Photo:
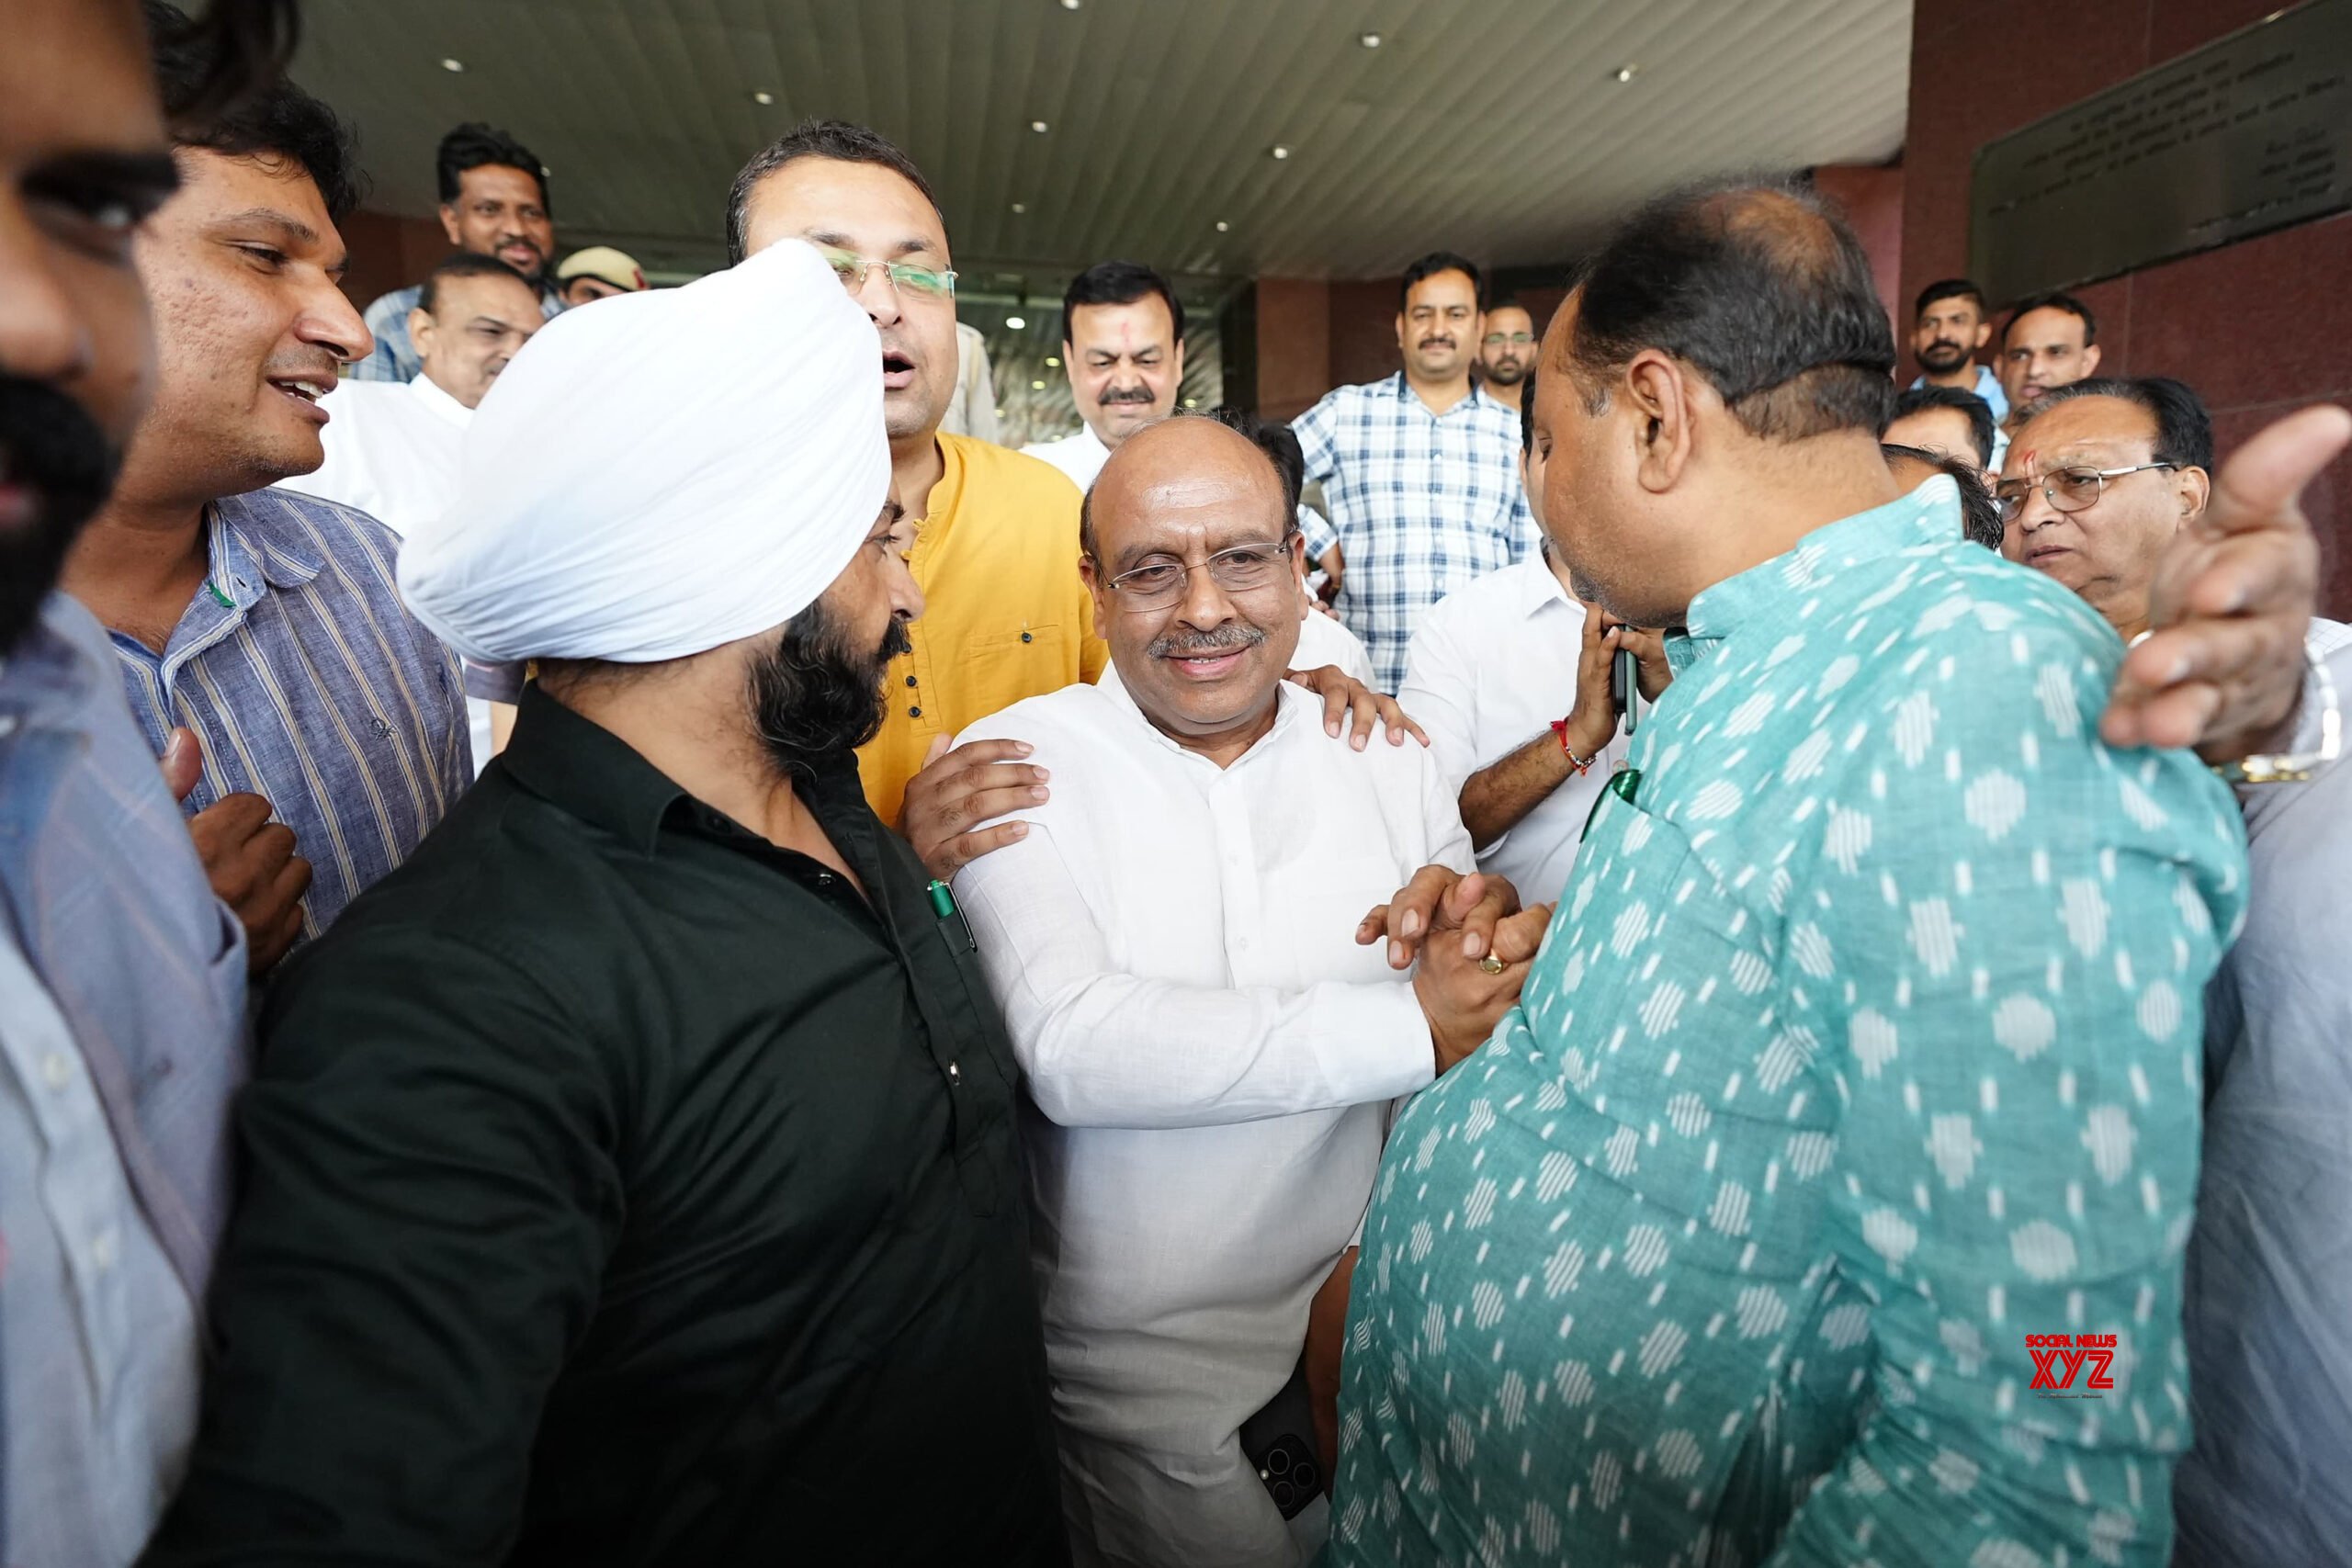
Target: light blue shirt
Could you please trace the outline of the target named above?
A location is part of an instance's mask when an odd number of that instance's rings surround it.
[[[1976,378],[1972,390],[1990,406],[1996,427],[2007,418],[2009,406],[2005,391],[1992,368],[1980,363],[1975,366]],[[1910,384],[1913,390],[1929,384],[1923,376]],[[2005,446],[2007,437],[2003,434],[1997,437],[1999,444]],[[1994,466],[1997,468],[1999,460],[1996,456]]]
[[[2241,913],[2244,835],[2229,793],[2189,754],[2111,751],[2095,728],[2122,644],[2064,589],[1961,540],[1956,489],[1941,477],[1700,594],[1668,653],[1677,671],[1595,818],[1522,998],[1487,1043],[1408,1105],[1388,1140],[1351,1293],[1331,1561],[1356,1565],[1977,1564],[2163,1564],[2170,1546],[2169,1473],[2188,1436],[2180,1280],[2196,1188],[2201,993]],[[2085,1348],[2064,1385],[2035,1386],[2053,1334],[2114,1336],[2097,1363]]]
[[[6,1422],[0,1450],[0,1562],[73,1568],[127,1562],[143,1542],[178,1472],[196,1416],[197,1316],[230,1197],[226,1110],[245,1072],[245,946],[241,927],[211,893],[183,819],[128,712],[105,632],[82,606],[53,593],[36,626],[0,662],[0,1379]]]

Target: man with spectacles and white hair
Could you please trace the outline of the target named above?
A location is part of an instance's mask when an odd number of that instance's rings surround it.
[[[2352,773],[2326,761],[2341,743],[2337,695],[2352,679],[2352,628],[2314,617],[2305,639],[2311,666],[2299,707],[2255,756],[2223,770],[2239,786],[2252,865],[2246,927],[2206,992],[2202,1162],[2184,1299],[2194,1446],[2176,1470],[2177,1562],[2211,1568],[2326,1560],[2352,1535],[2352,1486],[2317,1475],[2299,1456],[2352,1451],[2352,1327],[2337,1306],[2352,1288],[2352,1161],[2342,1131],[2352,1120],[2352,1080],[2342,1054],[2352,1029],[2342,889],[2352,881]],[[2088,378],[2050,390],[2030,408],[2012,442],[1997,496],[2005,525],[2004,552],[2075,590],[2129,641],[2142,635],[2217,492],[2227,494],[2234,469],[2216,477],[2210,417],[2197,394],[2179,381]]]
[[[1246,1450],[1242,1426],[1293,1382],[1317,1297],[1348,1247],[1370,1194],[1390,1100],[1424,1087],[1487,1033],[1512,998],[1549,910],[1518,913],[1507,883],[1464,881],[1449,917],[1483,901],[1471,932],[1431,942],[1412,976],[1365,915],[1430,863],[1470,871],[1471,849],[1435,754],[1419,746],[1355,748],[1323,732],[1319,700],[1284,680],[1300,632],[1297,532],[1274,461],[1247,436],[1208,417],[1178,417],[1131,434],[1112,455],[1087,500],[1083,569],[1119,679],[1027,700],[967,732],[967,739],[1022,738],[1054,776],[1051,802],[1016,812],[1026,837],[965,866],[955,886],[1025,1073],[1037,1263],[1074,1556],[1079,1564],[1290,1566],[1313,1556],[1328,1516],[1313,1479],[1280,1498]],[[1292,1424],[1292,1461],[1312,1463],[1311,1427]],[[1345,1274],[1322,1311],[1344,1307]]]

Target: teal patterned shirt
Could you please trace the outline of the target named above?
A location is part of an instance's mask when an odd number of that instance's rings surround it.
[[[1336,1564],[1724,1568],[1763,1562],[2041,1568],[2164,1563],[2170,1541],[2169,1472],[2188,1441],[2179,1281],[2198,1171],[2201,991],[2242,912],[2244,835],[2229,793],[2188,754],[2109,750],[2095,728],[2122,646],[2073,594],[1960,538],[1956,491],[1941,478],[1705,592],[1668,649],[1678,675],[1632,746],[1638,783],[1605,794],[1521,999],[1487,1044],[1409,1103],[1387,1143],[1351,1296],[1330,1561]],[[2038,1335],[2115,1335],[2106,1391],[2086,1355],[2067,1389],[2036,1388]]]

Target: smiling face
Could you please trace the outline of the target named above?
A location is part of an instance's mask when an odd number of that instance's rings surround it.
[[[1206,418],[1177,418],[1146,429],[1122,445],[1095,481],[1090,503],[1096,558],[1081,563],[1121,682],[1154,726],[1188,749],[1211,751],[1248,743],[1271,722],[1280,683],[1295,654],[1301,624],[1295,565],[1300,544],[1286,513],[1283,485],[1270,459],[1245,437]],[[1141,569],[1191,568],[1170,602],[1148,604],[1111,581]],[[1241,586],[1222,586],[1209,558],[1222,555],[1227,578],[1250,578]],[[1235,550],[1263,570],[1234,572]]]
[[[813,155],[799,156],[766,175],[752,190],[746,205],[746,254],[754,254],[781,240],[797,237],[876,262],[903,263],[939,272],[953,267],[940,216],[920,189],[889,167]],[[894,443],[933,437],[954,395],[958,366],[954,299],[897,288],[880,266],[870,266],[853,295],[873,321],[881,340],[886,427]]]
[[[147,401],[153,376],[148,314],[131,257],[138,223],[168,193],[175,178],[135,7],[124,0],[17,0],[8,10],[6,47],[0,47],[0,656],[5,654],[32,618],[75,534],[105,498],[119,454]]]
[[[553,228],[537,176],[524,170],[502,164],[483,164],[460,173],[458,201],[439,208],[447,237],[458,249],[496,256],[534,282],[542,276],[554,248]]]
[[[1071,337],[1062,346],[1073,397],[1082,418],[1106,447],[1115,449],[1129,434],[1172,413],[1183,376],[1183,344],[1174,339],[1173,320],[1165,300],[1156,292],[1126,303],[1078,305],[1070,311]]]
[[[537,297],[529,287],[512,278],[492,276],[446,276],[435,282],[434,311],[413,310],[410,319],[411,335],[420,356],[423,374],[469,410],[477,407],[494,379],[544,321]]]
[[[345,251],[314,182],[300,168],[274,156],[235,157],[187,149],[178,155],[183,188],[156,215],[136,245],[138,270],[154,312],[158,376],[153,404],[137,431],[124,469],[123,489],[141,496],[212,498],[246,491],[316,469],[324,459],[320,433],[329,415],[316,401],[336,384],[340,363],[368,354],[371,337],[339,288]]]
[[[1479,344],[1481,332],[1476,280],[1458,271],[1447,270],[1423,278],[1413,285],[1396,321],[1397,343],[1416,380],[1443,382],[1464,374]]]
[[[2147,625],[2148,597],[2157,563],[2182,526],[2200,513],[2208,493],[2209,479],[2199,468],[2149,468],[2100,480],[2094,503],[2075,512],[2061,512],[2051,505],[2043,482],[2047,475],[2065,468],[2115,469],[2152,463],[2158,428],[2154,414],[2123,399],[2090,395],[2063,401],[2030,421],[2008,449],[2001,479],[2001,491],[2023,490],[2018,513],[2005,523],[2002,554],[2042,572],[2079,595],[2128,638]]]

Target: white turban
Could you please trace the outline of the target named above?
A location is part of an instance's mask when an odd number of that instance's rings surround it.
[[[639,663],[685,657],[781,625],[818,599],[869,535],[888,497],[890,473],[877,333],[810,246],[789,241],[681,288],[629,293],[564,312],[549,321],[495,380],[465,434],[457,501],[445,516],[407,535],[398,558],[398,584],[415,616],[464,656],[493,663],[548,656]]]

